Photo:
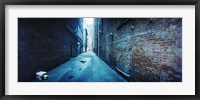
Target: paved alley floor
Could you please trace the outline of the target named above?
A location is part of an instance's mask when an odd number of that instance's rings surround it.
[[[38,81],[40,80],[35,80],[33,81],[40,82],[128,82],[123,78],[116,72],[112,69],[97,56],[92,52],[85,52],[87,53],[83,53],[76,57],[71,59],[63,64],[48,72],[47,74],[50,75],[50,78],[46,80]]]

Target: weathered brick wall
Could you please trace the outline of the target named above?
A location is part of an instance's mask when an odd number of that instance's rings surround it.
[[[125,77],[130,81],[166,81],[164,82],[171,81],[182,81],[182,18],[133,18],[135,19],[130,19],[121,27],[117,28],[118,25],[126,19],[103,19],[103,32],[101,35],[101,40],[100,57],[111,66],[116,70],[116,67],[124,72],[131,77]]]
[[[52,19],[46,18],[19,18],[18,21],[18,81],[30,81],[34,79],[35,78],[35,74],[36,72],[41,70],[46,71],[48,71],[52,69],[66,61],[71,57],[75,56],[78,54],[77,49],[77,44],[78,40],[70,31],[66,26],[66,25],[70,25],[62,18],[54,19],[53,17]]]

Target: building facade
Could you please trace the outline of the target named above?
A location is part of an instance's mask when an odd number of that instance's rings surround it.
[[[71,58],[76,56],[81,53],[82,53],[83,49],[83,25],[83,20],[78,18],[24,18],[19,18],[18,21],[18,81],[21,82],[30,81],[34,79],[35,77],[35,73],[38,71],[48,71],[65,62]]]
[[[143,81],[148,82],[148,81],[153,82],[161,81],[168,82],[168,81],[172,82],[173,81],[178,82],[182,81],[182,18],[95,18],[95,30],[94,39],[96,40],[94,44],[94,52],[103,60],[126,79],[129,81],[134,81],[139,82]]]
[[[88,38],[88,34],[87,29],[84,29],[83,36],[83,52],[87,52],[87,48]]]

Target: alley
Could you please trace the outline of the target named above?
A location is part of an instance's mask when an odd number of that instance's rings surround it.
[[[47,73],[50,77],[49,79],[40,81],[41,80],[34,80],[32,81],[49,82],[126,82],[126,80],[119,75],[105,63],[97,56],[93,52],[89,51],[90,52],[83,53],[74,58],[71,59],[65,63],[59,66],[52,70]]]
[[[133,82],[182,82],[182,18],[93,18],[87,17],[83,18],[18,18],[18,82],[33,82],[31,81],[40,82],[120,82],[124,81]]]

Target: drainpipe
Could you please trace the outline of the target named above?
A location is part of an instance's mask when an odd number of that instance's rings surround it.
[[[97,27],[98,31],[97,32],[97,38],[98,36],[97,40],[98,38],[97,45],[98,43],[97,52],[98,57],[99,55],[99,49],[100,41],[99,43],[100,38],[99,40],[99,34],[100,30],[99,25],[100,24],[99,19],[97,19],[97,23],[98,23]]]
[[[130,77],[130,74],[128,74],[121,70],[117,67],[116,68],[117,70],[127,77]]]
[[[98,57],[99,55],[99,46],[100,44],[99,39],[100,41],[99,35],[99,31],[98,34]]]

